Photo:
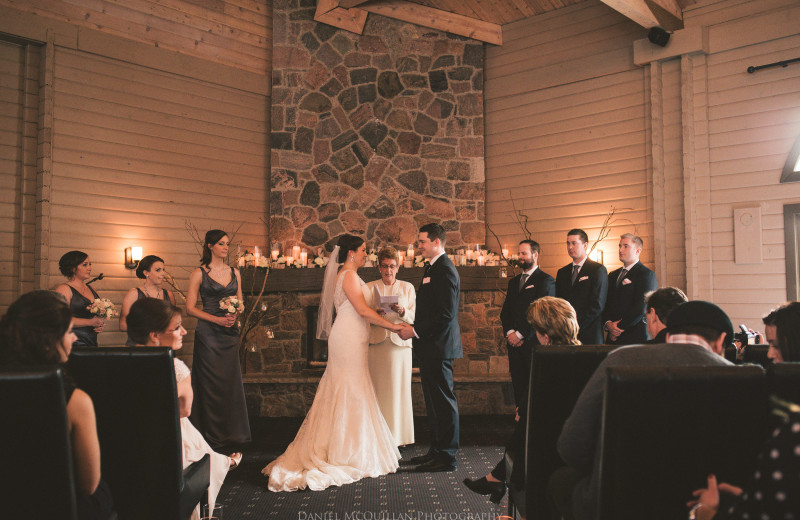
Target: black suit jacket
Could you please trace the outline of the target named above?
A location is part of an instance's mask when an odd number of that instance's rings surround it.
[[[556,296],[567,300],[576,311],[579,327],[578,339],[585,345],[603,344],[602,312],[606,302],[608,281],[607,269],[602,265],[587,258],[579,273],[574,287],[571,283],[572,273],[572,262],[557,271],[556,284]]]
[[[444,254],[436,260],[424,277],[417,292],[415,322],[413,326],[418,338],[412,338],[416,356],[422,358],[455,359],[463,356],[458,315],[458,310],[460,291],[460,280],[457,270],[448,256]]]
[[[527,320],[527,311],[532,302],[544,296],[555,296],[555,281],[550,275],[537,268],[527,280],[523,289],[519,290],[519,285],[521,274],[514,277],[509,281],[505,300],[500,315],[504,335],[510,330],[518,331],[526,342],[535,345],[539,344],[535,332]]]
[[[617,286],[617,281],[622,268],[617,269],[608,275],[608,296],[603,316],[603,322],[620,320],[618,326],[625,331],[614,341],[608,341],[609,344],[627,345],[644,343],[648,340],[646,326],[643,320],[646,309],[644,298],[646,293],[657,289],[658,285],[655,273],[638,261]]]

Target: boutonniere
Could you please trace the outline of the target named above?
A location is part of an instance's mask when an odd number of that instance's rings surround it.
[[[630,279],[626,278],[620,283],[623,285],[627,285],[632,283],[632,281]]]
[[[589,276],[587,275],[588,276],[584,276],[578,279],[578,282],[582,282],[583,281],[588,280]]]

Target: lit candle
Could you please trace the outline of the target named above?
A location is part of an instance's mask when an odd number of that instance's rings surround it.
[[[478,266],[484,266],[486,257],[483,255],[481,254],[477,256],[477,262]]]
[[[254,246],[254,266],[257,268],[260,262],[260,250],[258,246]]]
[[[398,265],[402,266],[404,264],[405,256],[404,252],[400,251],[398,251]]]
[[[307,258],[308,254],[306,249],[302,249],[302,250],[299,257],[300,258],[300,262],[303,267],[305,267],[307,263]]]
[[[299,259],[300,255],[300,246],[296,245],[292,247],[292,256],[295,260]]]
[[[414,255],[414,251],[413,244],[409,244],[406,254],[407,258],[412,259],[413,261]]]
[[[503,257],[507,259],[508,258],[509,250],[507,246],[504,246],[502,249],[502,253]]]
[[[273,261],[277,261],[277,260],[279,256],[279,249],[277,248],[277,244],[276,246],[273,246],[273,248],[271,251],[271,257]]]
[[[466,253],[466,260],[469,261],[473,260],[473,258],[474,252],[471,250],[467,250]]]

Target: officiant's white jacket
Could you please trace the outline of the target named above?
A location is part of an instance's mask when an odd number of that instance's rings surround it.
[[[413,324],[415,318],[416,302],[416,295],[415,290],[412,284],[408,282],[400,280],[396,280],[392,286],[386,286],[383,282],[381,278],[367,283],[368,289],[369,299],[367,303],[374,309],[378,309],[379,303],[375,301],[375,289],[377,288],[381,295],[398,295],[398,304],[405,308],[405,315],[401,318],[396,312],[389,312],[383,317],[393,323],[406,323]],[[370,344],[378,344],[383,342],[388,336],[394,345],[412,348],[412,340],[403,340],[395,333],[377,326],[372,325],[370,333]]]

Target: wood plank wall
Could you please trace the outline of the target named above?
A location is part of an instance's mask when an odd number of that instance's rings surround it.
[[[38,99],[38,80],[39,48],[20,42],[7,42],[0,42],[0,191],[4,194],[0,199],[0,251],[0,309],[5,308],[20,294],[33,288],[33,246],[35,230],[35,211],[36,127]]]
[[[72,248],[89,252],[96,274],[102,272],[107,276],[95,286],[102,295],[120,303],[126,290],[139,284],[133,273],[122,266],[124,247],[135,245],[144,246],[144,253],[161,255],[185,291],[189,270],[200,262],[197,250],[184,225],[189,221],[203,233],[211,227],[232,231],[244,223],[235,239],[247,245],[263,244],[265,227],[260,219],[266,213],[266,105],[264,97],[67,49],[56,48],[53,166],[53,193],[51,204],[50,272],[56,273],[59,256]],[[102,338],[107,345],[125,342],[114,323]]]
[[[724,307],[735,323],[761,328],[760,317],[786,299],[783,205],[800,202],[800,184],[779,184],[780,174],[792,145],[800,134],[800,66],[778,67],[748,75],[746,67],[800,57],[800,30],[796,25],[800,10],[796,1],[766,0],[755,2],[734,1],[702,1],[686,12],[686,23],[708,25],[711,51],[707,58],[706,79],[693,87],[697,90],[707,89],[708,150],[711,197],[710,211],[712,280],[713,300]],[[754,206],[761,207],[763,263],[758,264],[735,264],[733,209]],[[785,20],[795,20],[792,35],[781,30],[780,25]]]
[[[486,64],[486,138],[487,222],[504,243],[515,244],[523,237],[520,226],[515,222],[513,207],[528,215],[532,236],[543,246],[540,262],[544,270],[554,275],[556,270],[570,261],[565,248],[566,232],[573,227],[584,228],[593,242],[612,205],[618,211],[609,237],[599,245],[605,255],[605,263],[611,270],[619,265],[617,253],[618,236],[626,232],[637,232],[645,241],[644,263],[652,264],[652,212],[648,189],[648,101],[645,94],[645,72],[632,62],[632,42],[645,36],[644,30],[601,3],[591,1],[504,26],[504,46],[488,48]],[[490,246],[497,249],[495,241],[489,237]]]
[[[187,0],[28,0],[0,0],[0,6],[7,6],[24,12],[117,36],[126,39],[200,58],[209,61],[265,75],[271,70],[271,52],[267,52],[271,43],[271,3],[266,0],[220,0],[202,2]]]

